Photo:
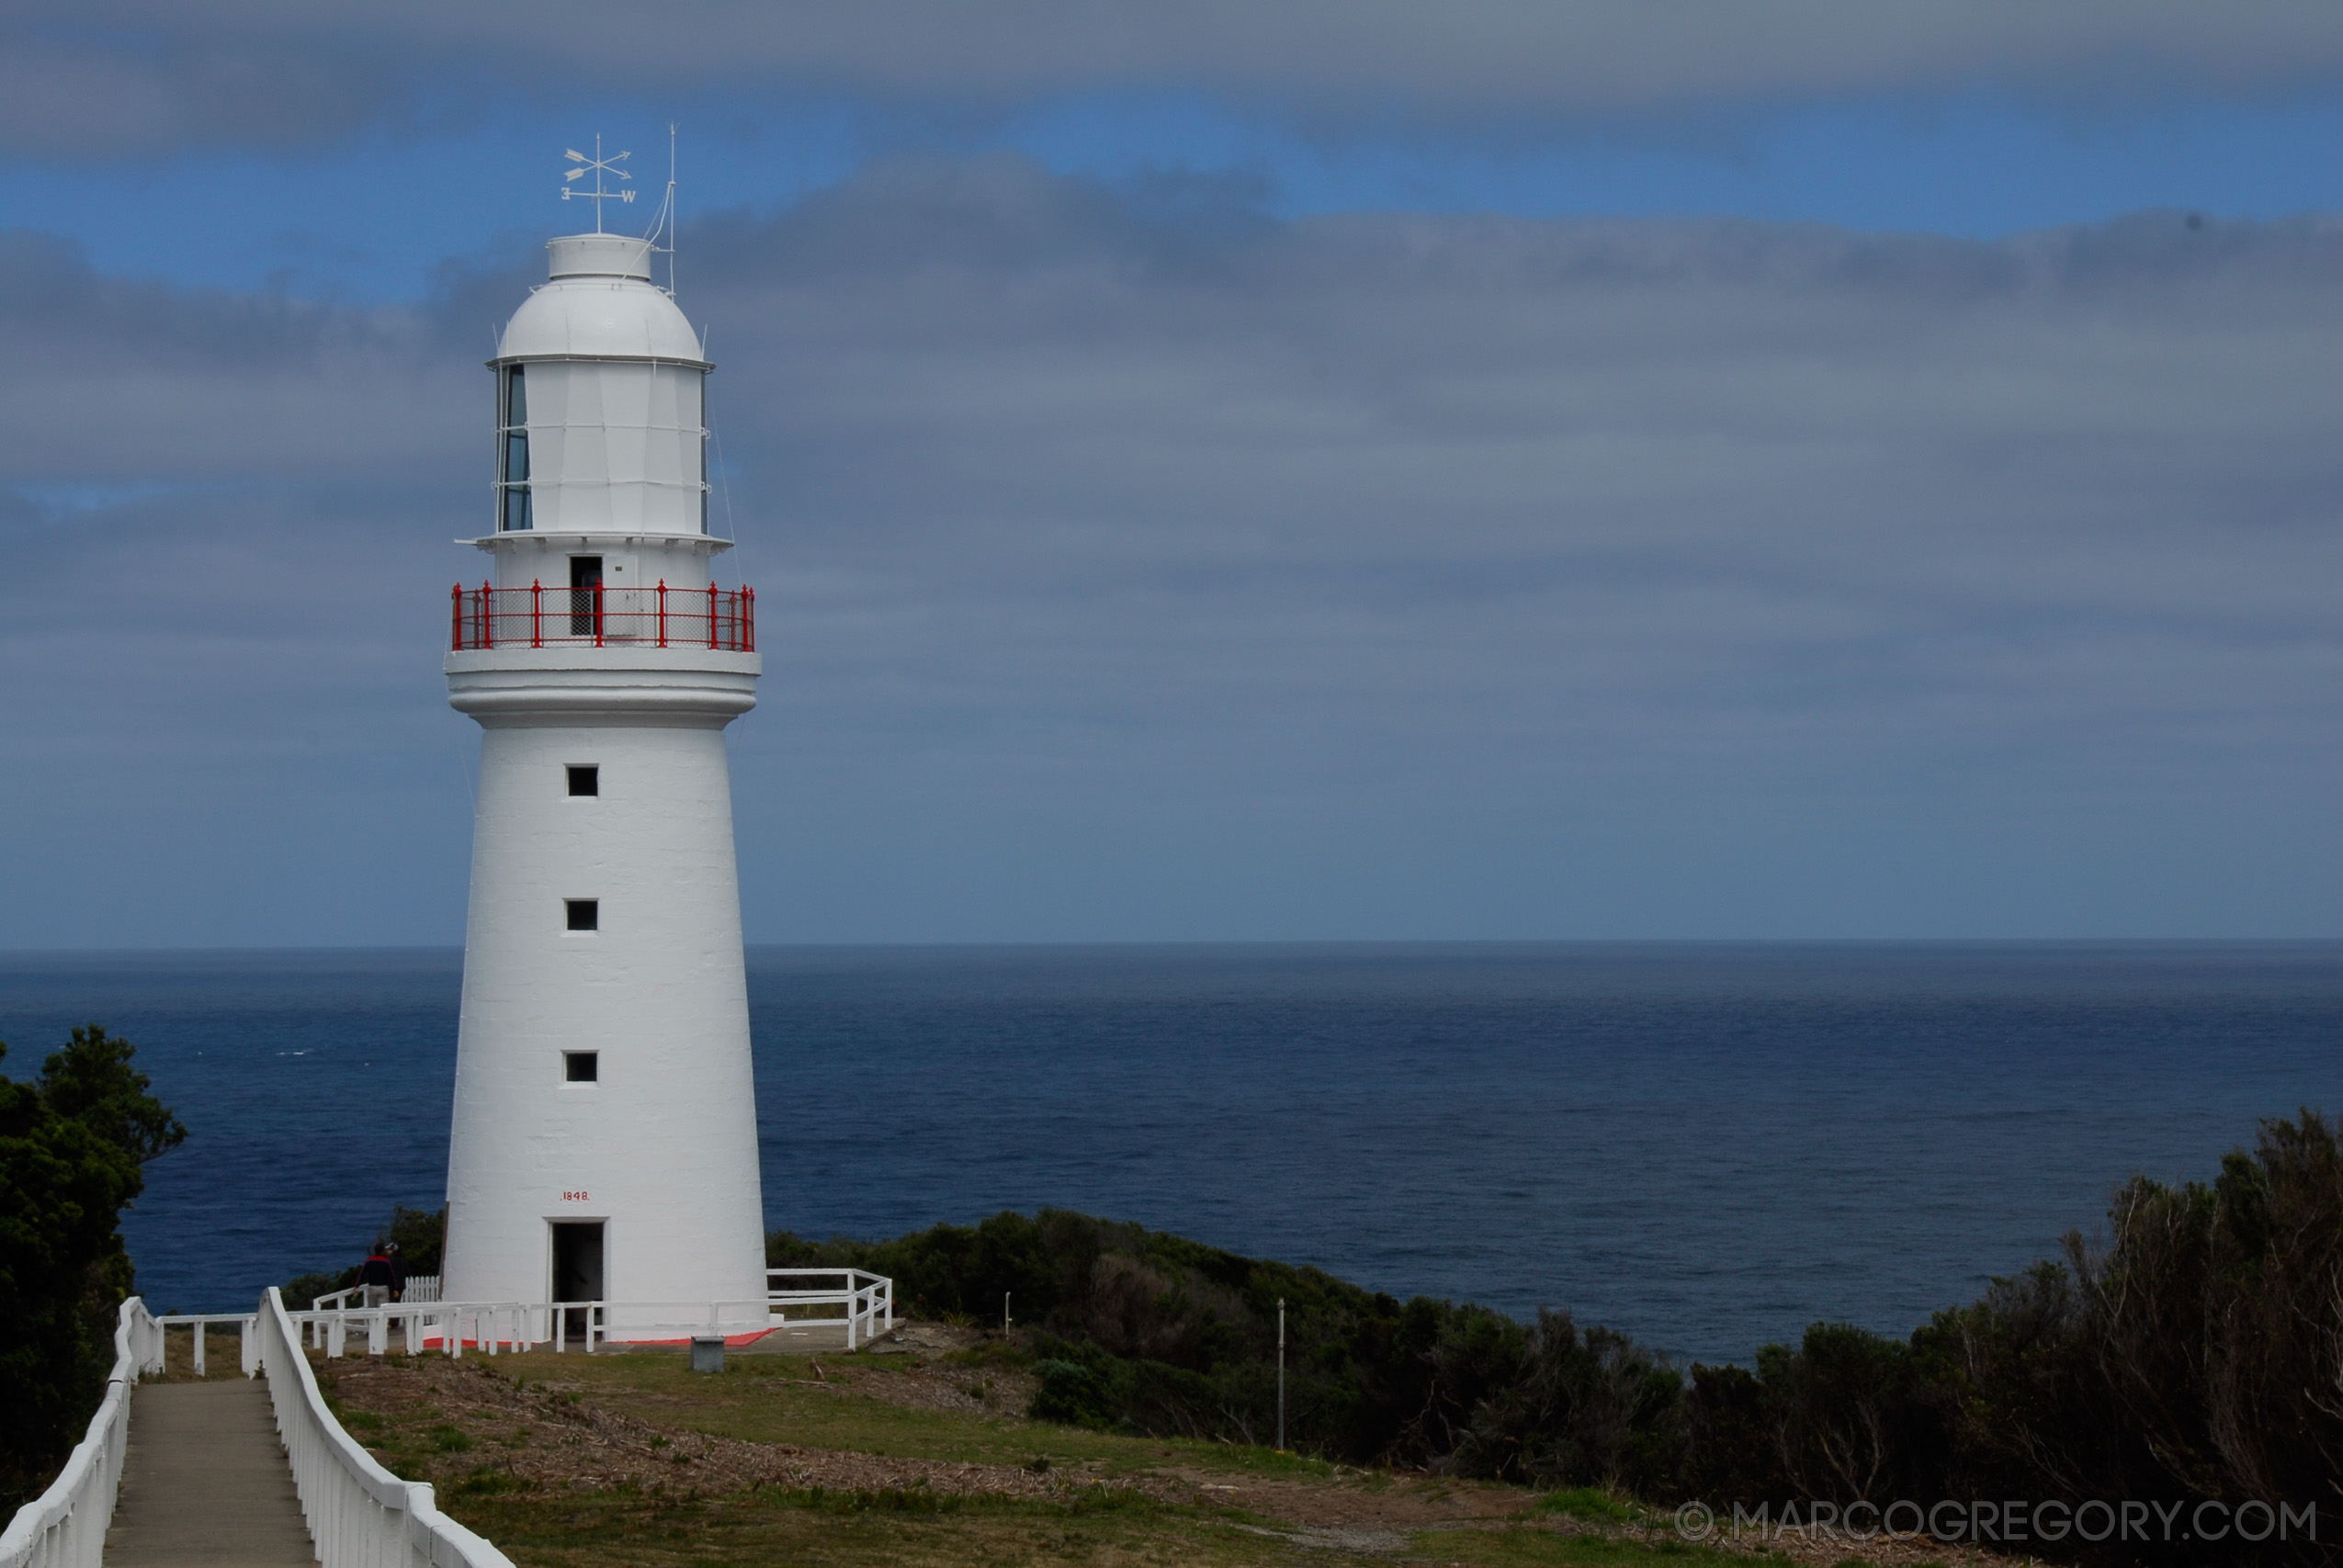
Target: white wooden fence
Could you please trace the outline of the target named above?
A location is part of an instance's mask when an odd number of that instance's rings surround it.
[[[0,1568],[98,1568],[118,1492],[127,1438],[131,1389],[142,1371],[161,1371],[163,1333],[139,1297],[131,1297],[120,1305],[115,1339],[116,1355],[102,1403],[60,1474],[42,1495],[20,1508],[0,1537]]]
[[[498,1549],[437,1511],[433,1486],[395,1478],[354,1441],[325,1407],[303,1349],[304,1334],[329,1356],[342,1357],[362,1333],[368,1354],[384,1354],[398,1329],[410,1355],[432,1347],[459,1358],[468,1343],[489,1355],[542,1345],[567,1351],[571,1313],[583,1316],[581,1348],[589,1353],[606,1339],[613,1303],[439,1303],[436,1277],[401,1303],[374,1308],[350,1307],[351,1291],[319,1297],[307,1312],[289,1312],[274,1286],[252,1314],[151,1315],[141,1298],[131,1297],[119,1310],[115,1359],[103,1403],[52,1486],[17,1512],[0,1537],[0,1568],[98,1568],[120,1481],[133,1389],[141,1375],[164,1372],[166,1327],[190,1327],[194,1371],[207,1371],[207,1328],[236,1326],[244,1375],[265,1375],[307,1523],[323,1568],[512,1568]],[[894,1327],[892,1280],[857,1269],[778,1269],[767,1270],[767,1303],[763,1323],[731,1323],[716,1303],[617,1303],[629,1332],[673,1329],[678,1336],[793,1325],[843,1325],[849,1350]],[[800,1315],[823,1306],[842,1309],[836,1316]]]
[[[437,1510],[433,1485],[394,1477],[350,1437],[325,1406],[302,1347],[300,1335],[276,1288],[269,1288],[257,1318],[258,1359],[265,1373],[301,1506],[322,1568],[513,1568],[510,1560],[490,1543]]]
[[[368,1354],[385,1354],[396,1335],[408,1355],[434,1348],[460,1358],[468,1346],[489,1356],[549,1345],[559,1353],[572,1348],[568,1319],[574,1314],[583,1317],[576,1346],[589,1353],[609,1341],[614,1314],[628,1338],[673,1337],[810,1325],[844,1326],[849,1351],[894,1328],[892,1280],[855,1269],[768,1269],[766,1309],[760,1318],[741,1318],[738,1310],[754,1303],[468,1303],[409,1298],[377,1307],[354,1306],[355,1288],[316,1297],[310,1311],[289,1313],[292,1322],[306,1326],[310,1346],[338,1359],[362,1335]],[[810,1308],[838,1307],[837,1315],[809,1316]]]
[[[845,1324],[848,1350],[858,1349],[860,1341],[892,1330],[894,1324],[892,1279],[853,1269],[789,1268],[767,1269],[767,1298],[772,1318],[776,1326],[785,1321],[794,1324]],[[789,1317],[787,1314],[822,1304],[843,1306],[843,1317]],[[838,1280],[837,1286],[790,1286],[784,1281],[809,1280]]]
[[[441,1300],[441,1275],[409,1276],[401,1295],[401,1303],[407,1304],[436,1303]],[[348,1305],[352,1301],[362,1298],[363,1287],[352,1286],[313,1298],[311,1310],[326,1310]]]
[[[273,1287],[254,1314],[153,1318],[139,1297],[122,1303],[115,1340],[117,1354],[101,1406],[53,1485],[18,1511],[0,1538],[0,1568],[101,1568],[104,1541],[119,1493],[134,1386],[141,1375],[164,1372],[166,1326],[190,1325],[196,1371],[204,1371],[206,1326],[233,1323],[241,1330],[243,1371],[266,1376],[278,1431],[322,1568],[513,1568],[508,1558],[488,1542],[438,1511],[433,1486],[395,1478],[351,1438],[323,1404],[294,1323]]]
[[[310,1347],[335,1358],[343,1356],[353,1335],[365,1336],[367,1354],[384,1355],[395,1330],[403,1337],[402,1351],[413,1356],[435,1348],[458,1357],[468,1342],[492,1356],[502,1345],[520,1351],[562,1336],[562,1307],[587,1309],[588,1343],[600,1329],[605,1303],[402,1303],[370,1308],[346,1305],[347,1292],[319,1298],[315,1310],[288,1313],[290,1320],[307,1335]],[[545,1324],[549,1314],[555,1314],[551,1325]]]
[[[191,1329],[193,1371],[199,1377],[208,1374],[207,1328],[216,1325],[235,1325],[239,1332],[241,1370],[248,1379],[259,1371],[258,1342],[255,1337],[256,1314],[171,1314],[154,1320],[160,1328],[187,1327]],[[164,1371],[164,1357],[167,1340],[158,1342],[156,1360],[146,1371],[156,1375]]]

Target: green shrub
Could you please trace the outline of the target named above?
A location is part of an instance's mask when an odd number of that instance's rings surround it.
[[[410,1276],[442,1273],[447,1216],[445,1205],[434,1212],[395,1205],[387,1230],[386,1239],[398,1245],[405,1272]]]
[[[2230,1155],[2215,1182],[2174,1188],[2139,1179],[2118,1193],[2103,1246],[2068,1236],[2063,1260],[2043,1262],[1897,1340],[1848,1324],[1814,1324],[1796,1345],[1759,1347],[1749,1366],[1674,1366],[1616,1332],[1547,1312],[1528,1325],[1475,1304],[1374,1294],[1317,1270],[1242,1257],[1138,1227],[1055,1210],[930,1230],[880,1243],[769,1238],[774,1262],[861,1267],[889,1274],[915,1310],[998,1325],[1001,1292],[1013,1292],[1017,1333],[989,1354],[1036,1356],[1034,1416],[1078,1425],[1260,1444],[1275,1430],[1275,1303],[1287,1302],[1287,1445],[1350,1463],[1421,1466],[1667,1505],[1695,1497],[1718,1506],[1972,1498],[2326,1501],[2343,1461],[2343,1145],[2332,1122],[2307,1111],[2264,1124],[2256,1150]],[[2298,1560],[2234,1538],[2223,1543],[2125,1543],[2143,1561],[2244,1563]],[[2088,1559],[2090,1542],[2034,1547]]]
[[[130,1066],[135,1048],[94,1023],[72,1030],[68,1046],[45,1059],[39,1077],[25,1083],[0,1077],[0,1516],[35,1495],[78,1439],[103,1394],[118,1309],[133,1286],[133,1272],[119,1235],[119,1214],[143,1189],[143,1164],[183,1142],[187,1130],[149,1090],[150,1079]]]
[[[359,1272],[355,1265],[338,1272],[313,1272],[298,1276],[280,1286],[280,1294],[288,1309],[293,1311],[309,1310],[317,1298],[353,1286]]]
[[[405,1273],[411,1277],[442,1272],[447,1214],[445,1207],[434,1212],[394,1205],[389,1224],[374,1236],[371,1246],[379,1247],[385,1240],[397,1243]],[[355,1262],[341,1269],[308,1272],[294,1277],[280,1287],[280,1293],[289,1310],[307,1310],[316,1298],[355,1286],[360,1270]]]
[[[1047,1359],[1034,1363],[1038,1386],[1029,1413],[1034,1418],[1085,1427],[1107,1427],[1115,1420],[1104,1381],[1091,1368],[1071,1360]]]

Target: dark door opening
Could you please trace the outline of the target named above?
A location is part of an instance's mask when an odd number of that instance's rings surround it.
[[[604,1222],[553,1222],[552,1299],[557,1302],[591,1302],[604,1299]],[[565,1310],[565,1335],[583,1339],[587,1327],[587,1313],[584,1307],[572,1307]]]
[[[601,637],[603,558],[597,556],[574,556],[570,558],[571,589],[571,635]]]

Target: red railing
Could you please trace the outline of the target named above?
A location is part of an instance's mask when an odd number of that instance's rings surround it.
[[[669,589],[662,580],[655,588],[560,587],[495,588],[486,583],[469,590],[458,583],[451,592],[451,648],[457,650],[566,645],[691,648],[754,652],[754,589]]]

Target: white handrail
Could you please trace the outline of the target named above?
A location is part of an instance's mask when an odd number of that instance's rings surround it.
[[[326,1407],[277,1288],[269,1287],[257,1317],[261,1364],[266,1374],[278,1428],[319,1562],[325,1568],[512,1568],[509,1559],[489,1542],[437,1511],[434,1486],[394,1477],[351,1438]]]
[[[378,1356],[390,1349],[393,1330],[402,1331],[407,1354],[433,1348],[459,1358],[468,1345],[489,1356],[549,1345],[558,1353],[571,1348],[568,1313],[583,1312],[585,1350],[616,1337],[640,1339],[653,1334],[751,1333],[788,1323],[845,1327],[849,1351],[895,1327],[893,1281],[889,1278],[850,1269],[768,1269],[768,1282],[811,1277],[841,1280],[835,1289],[770,1290],[763,1303],[670,1302],[404,1302],[367,1308],[342,1304],[285,1314],[298,1336],[305,1329],[311,1347],[334,1359],[350,1352],[356,1335],[364,1335],[366,1353]],[[843,1316],[799,1317],[787,1315],[793,1309],[822,1305],[843,1307]],[[332,1303],[345,1299],[339,1292],[319,1300]]]
[[[114,1509],[126,1446],[130,1391],[141,1371],[161,1371],[162,1335],[141,1298],[132,1296],[120,1304],[115,1338],[116,1355],[102,1404],[55,1481],[40,1497],[18,1509],[0,1538],[0,1568],[100,1568],[106,1532]]]
[[[325,1568],[510,1568],[510,1560],[490,1543],[438,1511],[433,1486],[394,1477],[352,1439],[327,1409],[277,1289],[271,1287],[255,1314],[193,1314],[157,1321],[136,1296],[121,1303],[115,1340],[117,1355],[99,1409],[55,1482],[41,1496],[18,1510],[0,1538],[0,1568],[101,1568],[105,1537],[119,1493],[133,1387],[141,1374],[164,1371],[164,1324],[188,1323],[199,1337],[205,1322],[237,1322],[244,1330],[247,1375],[256,1369],[266,1376],[277,1426],[319,1562]]]
[[[206,1325],[235,1324],[239,1330],[242,1372],[248,1379],[258,1371],[255,1314],[170,1314],[153,1320],[163,1329],[183,1326],[191,1327],[193,1372],[199,1378],[207,1376],[206,1337]],[[158,1375],[165,1371],[164,1349],[158,1348],[156,1360],[147,1371]],[[157,1344],[167,1348],[167,1337]]]
[[[895,1323],[891,1279],[853,1268],[800,1267],[766,1269],[768,1313],[784,1314],[789,1307],[832,1304],[846,1308],[844,1318],[793,1318],[785,1321],[825,1325],[844,1324],[849,1352],[858,1348],[860,1339],[875,1337],[873,1324],[879,1323],[876,1334],[890,1332]],[[810,1278],[842,1280],[843,1285],[835,1289],[782,1290],[774,1288],[777,1280]]]
[[[409,1276],[400,1297],[402,1302],[418,1303],[435,1303],[439,1299],[441,1275]],[[309,1310],[322,1311],[345,1304],[352,1298],[361,1296],[363,1286],[351,1286],[313,1298]]]
[[[470,1346],[492,1357],[507,1348],[518,1353],[549,1344],[559,1352],[578,1342],[567,1327],[569,1311],[585,1314],[584,1348],[589,1351],[615,1337],[642,1338],[649,1333],[669,1333],[677,1338],[703,1333],[746,1334],[761,1332],[774,1325],[769,1303],[744,1301],[728,1303],[587,1301],[533,1303],[505,1301],[402,1303],[372,1307],[339,1306],[321,1310],[287,1312],[288,1320],[330,1359],[351,1352],[357,1336],[363,1335],[366,1353],[378,1356],[390,1349],[393,1330],[402,1331],[408,1355],[435,1348],[458,1357]],[[892,1298],[866,1285],[858,1321],[866,1324],[889,1315]],[[848,1298],[837,1292],[810,1292],[808,1300],[843,1302]]]

